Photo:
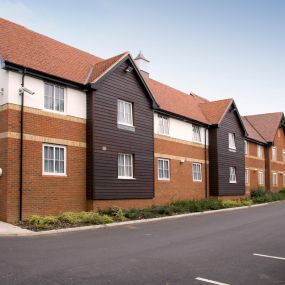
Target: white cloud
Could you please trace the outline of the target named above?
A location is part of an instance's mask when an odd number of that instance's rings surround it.
[[[0,0],[0,17],[7,19],[20,24],[23,25],[27,25],[31,22],[33,14],[31,10],[22,2],[20,1],[4,0]]]

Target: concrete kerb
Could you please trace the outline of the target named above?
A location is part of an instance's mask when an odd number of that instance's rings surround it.
[[[70,232],[86,231],[87,230],[106,228],[130,225],[146,223],[162,221],[182,218],[194,216],[203,215],[213,214],[222,212],[233,211],[251,208],[264,206],[275,203],[279,203],[283,201],[276,201],[274,202],[266,203],[248,206],[237,207],[233,208],[229,208],[216,210],[212,210],[201,212],[189,213],[163,217],[147,219],[121,222],[116,222],[108,224],[100,225],[83,226],[79,227],[60,229],[44,231],[36,232],[31,231],[24,233],[4,234],[0,234],[0,237],[17,237],[40,236],[51,235]]]

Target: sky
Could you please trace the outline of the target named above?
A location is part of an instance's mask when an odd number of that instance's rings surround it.
[[[234,99],[241,114],[245,115],[281,111],[285,111],[285,1],[281,0],[143,0],[49,0],[44,1],[32,0],[0,0],[0,16],[25,26],[33,30],[86,51],[103,58],[108,58],[128,50],[135,57],[140,50],[149,61],[150,77],[187,93],[193,92],[210,100],[216,100],[230,97]]]

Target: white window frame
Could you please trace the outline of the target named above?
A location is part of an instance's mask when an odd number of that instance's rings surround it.
[[[158,180],[165,181],[169,181],[170,179],[170,161],[169,159],[159,158],[158,159],[158,169],[157,167],[158,171]],[[168,177],[164,175],[165,173],[165,163],[167,163],[168,167]],[[159,164],[160,160],[162,163],[162,170],[160,167],[160,162]],[[160,175],[160,168],[162,171],[162,178]]]
[[[192,166],[192,178],[194,182],[202,182],[202,164],[200,163],[193,163]]]
[[[133,175],[134,171],[133,159],[133,155],[131,154],[122,153],[118,153],[117,158],[118,175],[118,179],[134,179]],[[127,172],[125,171],[127,166],[126,163],[126,156],[132,157],[131,158],[131,176],[124,175],[124,176],[119,175],[119,156],[122,155],[123,157],[123,166],[125,174]]]
[[[193,134],[192,136],[193,142],[198,143],[202,143],[201,130],[201,128],[200,127],[196,125],[192,125],[192,130]]]
[[[283,173],[283,185],[285,188],[285,173]]]
[[[130,102],[119,99],[117,101],[117,124],[122,125],[133,127],[134,126],[133,117],[133,104]],[[131,123],[127,123],[126,121],[121,121],[119,117],[119,106],[121,102],[123,105],[123,117],[126,118],[126,105],[130,106],[130,119]]]
[[[248,141],[245,140],[244,143],[244,150],[246,156],[249,152],[249,148]]]
[[[263,158],[263,147],[261,145],[257,145],[257,157],[261,159]]]
[[[263,184],[264,186],[264,171],[260,170],[258,172],[258,185],[262,186]]]
[[[285,149],[283,149],[282,154],[282,158],[284,164],[285,162]]]
[[[278,173],[277,172],[273,172],[272,175],[272,179],[273,185],[274,187],[278,187]]]
[[[272,161],[277,161],[277,147],[272,147]]]
[[[169,136],[170,134],[170,119],[167,117],[160,115],[158,115],[158,132],[160,135],[164,135]]]
[[[229,144],[229,150],[232,151],[236,151],[236,150],[235,134],[234,133],[230,133],[228,134]]]
[[[237,183],[236,172],[236,167],[229,167],[229,175],[230,173],[229,179],[229,183]]]
[[[49,176],[67,176],[66,170],[67,168],[67,150],[66,146],[62,145],[50,144],[44,143],[42,146],[42,175]],[[53,159],[54,163],[54,172],[49,172],[45,171],[45,147],[53,147],[54,151],[55,154],[55,148],[63,149],[64,151],[64,172],[62,173],[55,172],[55,155]]]
[[[44,104],[43,109],[50,112],[54,112],[60,114],[65,114],[66,106],[66,91],[64,87],[59,85],[47,82],[44,82]],[[63,92],[63,110],[56,110],[55,107],[55,103],[56,99],[55,96],[56,88],[61,89]],[[46,100],[45,102],[46,96],[46,86],[53,87],[53,108],[50,108],[46,107]]]
[[[246,168],[245,171],[245,185],[250,185],[250,170]]]

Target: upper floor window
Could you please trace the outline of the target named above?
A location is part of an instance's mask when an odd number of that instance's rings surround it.
[[[275,161],[277,160],[277,148],[276,147],[272,147],[272,160]]]
[[[232,183],[237,183],[236,174],[236,167],[229,167],[230,176],[229,178],[229,182]]]
[[[118,156],[118,178],[124,179],[125,178],[133,178],[133,155],[131,154],[125,154],[119,153]]]
[[[170,178],[170,161],[167,159],[158,159],[158,179],[161,180],[169,180]]]
[[[246,156],[248,153],[248,143],[245,139],[244,144],[244,150]]]
[[[200,127],[198,126],[193,125],[192,130],[193,128],[193,141],[199,143],[201,143],[201,134]]]
[[[43,147],[43,174],[50,175],[62,175],[66,174],[66,147],[57,145],[44,144]]]
[[[159,122],[159,126],[157,127],[159,127],[158,132],[159,130],[159,134],[165,135],[169,135],[169,131],[170,127],[169,122],[169,118],[159,115],[158,118]]]
[[[274,172],[272,176],[273,178],[273,186],[278,186],[278,174]]]
[[[258,145],[257,148],[257,154],[258,158],[262,158],[263,156],[263,147],[260,145]]]
[[[196,181],[201,182],[202,180],[202,168],[201,163],[193,163],[192,165],[192,169],[193,181]]]
[[[54,85],[49,83],[45,83],[44,100],[44,108],[46,109],[55,111],[60,112],[64,112],[65,105],[64,94],[64,88],[60,86]]]
[[[264,172],[263,171],[259,171],[258,174],[258,185],[263,185],[264,183]]]
[[[229,133],[229,149],[233,151],[236,151],[235,135],[234,133]]]
[[[117,105],[117,118],[118,124],[121,124],[129,126],[133,126],[133,118],[132,103],[121,100],[118,100]]]
[[[248,185],[249,185],[249,169],[245,169],[245,184]]]

